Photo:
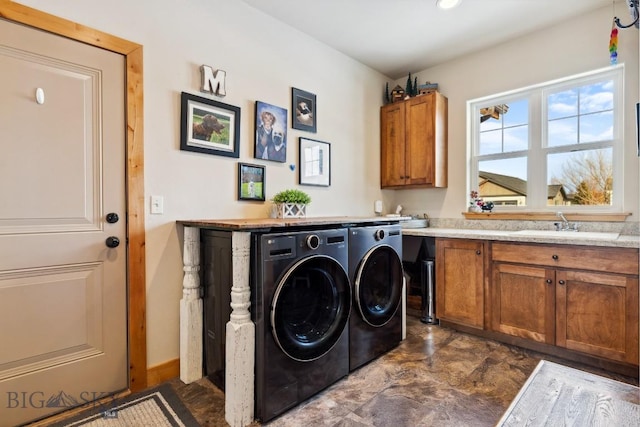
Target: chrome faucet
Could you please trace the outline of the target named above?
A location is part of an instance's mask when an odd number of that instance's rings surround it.
[[[563,214],[563,213],[559,211],[556,215],[560,218],[562,219],[562,224],[561,224],[557,222],[553,224],[556,226],[556,231],[570,231],[577,232],[578,230],[578,224],[579,223],[575,222],[571,225],[569,222]]]

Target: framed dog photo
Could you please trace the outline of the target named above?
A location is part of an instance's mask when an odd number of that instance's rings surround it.
[[[180,149],[190,151],[239,158],[240,108],[202,97],[182,92],[181,97],[181,138]]]
[[[292,88],[292,112],[293,110],[292,127],[295,129],[316,133],[316,95],[296,88]]]
[[[301,185],[322,186],[330,186],[331,182],[331,162],[330,143],[300,137],[299,142],[299,182]]]
[[[254,157],[257,159],[274,161],[283,163],[286,162],[287,142],[287,129],[288,125],[287,121],[288,113],[286,109],[266,103],[260,101],[256,101],[255,110],[256,108],[256,122],[255,126],[256,132]]]
[[[265,201],[265,166],[243,163],[238,163],[238,199],[242,200]]]

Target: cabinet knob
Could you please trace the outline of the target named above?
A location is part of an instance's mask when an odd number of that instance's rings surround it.
[[[546,283],[548,284],[552,284],[553,281],[550,279],[546,279]]]
[[[481,251],[480,250],[476,250],[476,254],[479,255],[481,254]]]
[[[558,258],[558,255],[554,255],[556,254],[552,255],[552,259],[557,260],[558,260],[559,256]]]
[[[563,280],[559,280],[558,284],[559,283],[561,285],[565,285],[565,281]]]

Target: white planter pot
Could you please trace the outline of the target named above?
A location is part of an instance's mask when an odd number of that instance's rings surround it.
[[[300,204],[282,203],[276,205],[277,209],[276,208],[278,218],[302,218],[306,216],[306,204]]]

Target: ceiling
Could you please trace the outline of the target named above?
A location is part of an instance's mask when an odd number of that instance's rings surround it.
[[[436,0],[242,0],[251,6],[394,79],[424,70],[438,64],[509,40],[522,35],[563,21],[575,16],[606,6],[626,24],[632,20],[624,0],[616,0],[614,9],[613,0],[464,0],[456,9],[442,11],[435,6]]]

